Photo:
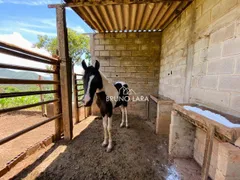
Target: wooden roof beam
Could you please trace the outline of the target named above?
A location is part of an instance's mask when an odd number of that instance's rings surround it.
[[[191,2],[194,0],[140,0],[142,1],[136,0],[108,0],[102,1],[97,0],[93,1],[88,1],[76,2],[72,2],[61,4],[50,4],[49,3],[48,8],[56,8],[60,6],[65,7],[69,7],[73,8],[73,7],[90,6],[109,5],[113,5],[130,4],[141,4],[152,3],[169,2]]]

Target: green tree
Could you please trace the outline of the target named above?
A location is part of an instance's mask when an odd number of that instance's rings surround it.
[[[82,34],[69,28],[68,29],[68,36],[69,50],[69,54],[72,59],[72,66],[74,67],[75,64],[79,64],[82,60],[82,58],[86,59],[89,63],[91,57],[90,56],[90,40],[89,36],[85,35]],[[56,50],[58,46],[58,44],[57,37],[51,38],[46,35],[42,36],[43,35],[38,35],[38,41],[35,45],[36,47],[45,49],[53,55],[56,54]]]

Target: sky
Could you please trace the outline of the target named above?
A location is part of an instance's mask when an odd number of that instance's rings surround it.
[[[5,41],[9,43],[17,45],[23,48],[29,49],[49,56],[49,53],[43,49],[33,48],[33,44],[37,42],[37,35],[47,35],[51,37],[56,36],[56,9],[49,9],[47,6],[48,4],[61,3],[61,0],[0,0],[0,12],[1,16],[0,25],[0,41]],[[76,13],[69,8],[66,8],[67,27],[71,28],[81,33],[92,33],[93,31]],[[21,65],[20,58],[11,57],[6,55],[0,54],[0,63],[5,63],[10,62],[13,64],[17,64]],[[31,62],[27,60],[25,66],[40,67],[38,66],[45,67],[45,65]]]

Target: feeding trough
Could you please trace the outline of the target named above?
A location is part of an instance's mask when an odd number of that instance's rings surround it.
[[[202,167],[202,179],[207,179],[209,174],[212,179],[226,179],[230,177],[240,178],[240,174],[238,168],[240,164],[239,158],[240,154],[240,149],[238,146],[234,145],[236,141],[240,136],[240,119],[236,117],[229,115],[201,106],[194,104],[174,104],[171,116],[170,134],[169,143],[169,154],[174,158],[194,158]],[[200,159],[196,158],[200,155]],[[199,142],[203,140],[203,143]]]

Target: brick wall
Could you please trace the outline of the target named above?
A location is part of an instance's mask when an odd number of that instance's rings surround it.
[[[109,80],[113,82],[120,81],[124,81],[128,83],[129,87],[135,91],[138,96],[146,96],[150,94],[158,95],[159,74],[160,58],[160,53],[161,33],[146,33],[117,33],[97,34],[93,35],[93,44],[92,59],[95,60],[96,59],[100,61],[100,69]],[[129,112],[132,114],[136,114],[142,117],[146,118],[146,102],[129,102]]]
[[[240,115],[240,27],[240,0],[195,0],[180,16],[163,31],[162,36],[162,51],[161,58],[160,79],[159,94],[169,97],[179,103],[188,102],[198,103],[239,117]]]

